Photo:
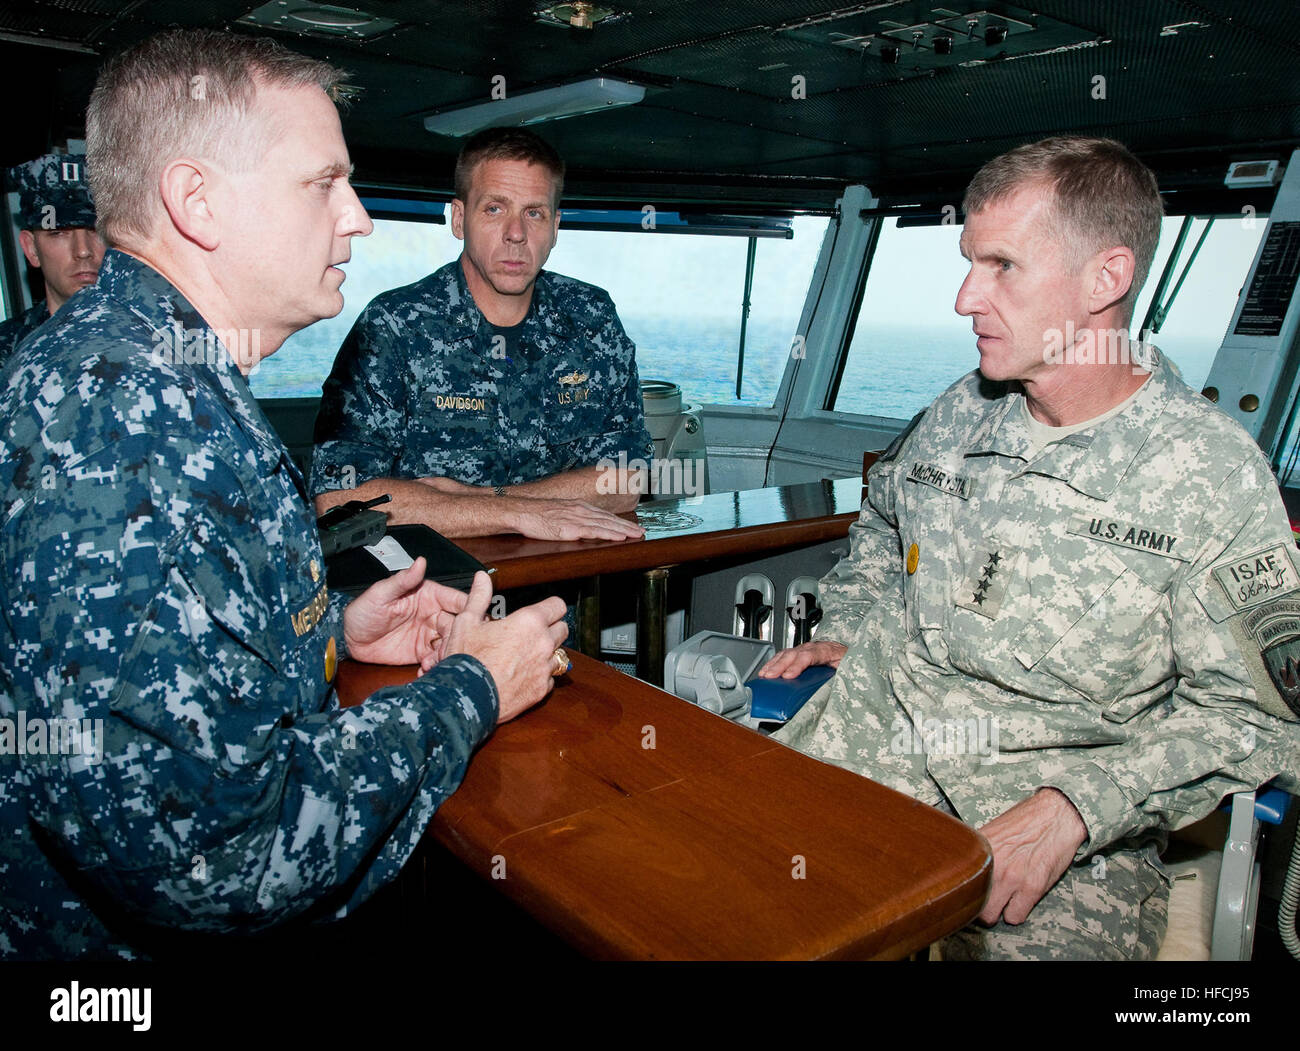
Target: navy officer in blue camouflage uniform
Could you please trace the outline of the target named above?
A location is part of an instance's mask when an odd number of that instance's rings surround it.
[[[616,516],[635,508],[640,481],[612,464],[647,459],[654,453],[644,424],[634,350],[604,289],[542,270],[557,237],[564,164],[553,148],[529,131],[493,127],[468,139],[457,161],[451,230],[466,243],[461,257],[411,285],[383,293],[363,311],[345,340],[325,388],[317,423],[310,489],[319,511],[347,500],[392,494],[387,510],[394,522],[423,522],[451,537],[511,532],[544,539],[629,539],[643,536],[640,526]]]
[[[333,99],[342,74],[266,40],[171,30],[115,58],[102,70],[88,109],[88,154],[101,227],[110,246],[97,282],[17,350],[0,405],[0,492],[3,496],[0,671],[0,958],[124,958],[148,954],[183,932],[250,933],[288,920],[343,916],[399,871],[440,803],[458,786],[476,744],[549,691],[564,630],[559,598],[489,621],[489,578],[481,573],[468,596],[423,580],[423,559],[343,607],[324,587],[321,549],[302,477],[249,391],[237,347],[272,352],[294,331],[338,311],[350,239],[373,228],[349,183],[350,165]],[[423,676],[344,711],[330,683],[344,654],[374,663],[420,663]]]
[[[7,360],[20,341],[30,335],[78,290],[95,282],[105,246],[95,231],[96,217],[87,182],[84,155],[50,153],[9,169],[8,184],[19,193],[20,245],[29,264],[40,271],[46,295],[27,310],[0,323],[0,366]]]

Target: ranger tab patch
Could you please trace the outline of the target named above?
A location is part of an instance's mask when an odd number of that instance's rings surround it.
[[[1260,707],[1281,718],[1293,721],[1300,719],[1300,595],[1273,600],[1259,605],[1233,619],[1231,626],[1256,689],[1257,699]]]

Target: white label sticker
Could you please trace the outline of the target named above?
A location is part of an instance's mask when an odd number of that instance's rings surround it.
[[[411,566],[414,560],[391,535],[387,535],[374,545],[366,545],[365,549],[381,561],[384,566],[392,572],[398,572]]]

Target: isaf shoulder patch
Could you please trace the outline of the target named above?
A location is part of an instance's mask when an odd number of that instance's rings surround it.
[[[1300,589],[1300,580],[1284,544],[1277,544],[1211,567],[1210,571],[1235,611],[1241,612]]]
[[[1227,621],[1255,686],[1258,706],[1276,717],[1293,722],[1300,720],[1300,578],[1293,553],[1284,541],[1216,564],[1209,568],[1210,588],[1222,594],[1233,612]]]

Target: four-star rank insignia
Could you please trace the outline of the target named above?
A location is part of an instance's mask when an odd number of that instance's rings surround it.
[[[955,604],[991,619],[997,618],[1011,575],[1011,559],[995,544],[988,544],[972,553],[969,572],[958,584],[954,597]]]

